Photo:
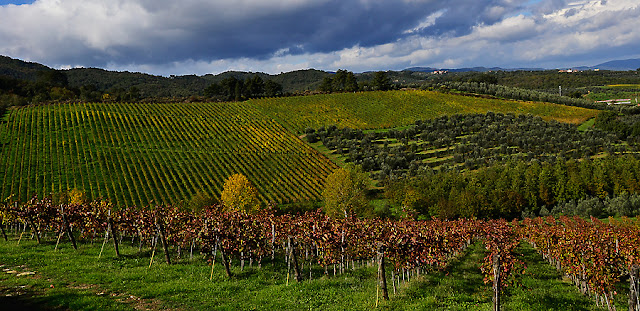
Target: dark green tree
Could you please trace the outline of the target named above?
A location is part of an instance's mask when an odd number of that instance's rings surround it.
[[[283,93],[283,89],[282,85],[278,83],[271,80],[266,80],[264,84],[264,95],[268,97],[272,97],[281,96]]]
[[[375,73],[372,83],[374,90],[378,90],[385,91],[390,89],[391,87],[391,82],[390,80],[384,71],[379,71]]]
[[[344,90],[348,92],[354,92],[359,90],[359,87],[357,81],[353,72],[347,72],[345,83]]]
[[[224,95],[224,91],[221,85],[217,83],[214,82],[206,88],[205,88],[204,92],[205,96],[209,97],[213,97],[221,95]]]
[[[264,90],[265,85],[263,80],[260,76],[256,75],[252,77],[247,79],[244,83],[244,89],[245,97],[250,98],[254,98],[258,97],[263,96]]]
[[[45,70],[43,71],[38,71],[37,76],[37,83],[42,84],[49,87],[68,87],[68,80],[66,74],[60,71],[56,70]]]
[[[333,80],[332,78],[327,76],[328,77],[324,77],[319,89],[322,92],[329,92],[327,93],[333,92]]]

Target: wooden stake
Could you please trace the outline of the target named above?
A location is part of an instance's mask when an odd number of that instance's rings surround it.
[[[501,272],[500,259],[500,255],[496,254],[494,254],[493,259],[493,270],[494,274],[493,289],[494,292],[493,297],[493,310],[496,311],[500,311],[500,276]]]
[[[640,266],[634,264],[629,271],[630,278],[629,276],[630,283],[629,304],[629,311],[640,311],[640,303],[639,299],[640,285],[639,274]]]
[[[152,241],[152,253],[150,261],[149,268],[151,268],[153,261],[157,244],[157,237],[153,237],[155,238]]]
[[[6,242],[7,240],[8,242],[8,238],[5,232],[3,222],[3,217],[0,217],[0,229],[3,236]]]
[[[378,271],[378,281],[380,288],[382,291],[383,299],[385,300],[389,300],[388,292],[387,288],[386,277],[384,262],[384,245],[381,243],[379,243],[377,251]]]
[[[64,231],[61,231],[58,235],[57,241],[55,246],[54,251],[56,251],[58,247],[59,243],[59,242],[61,238],[64,234]]]
[[[24,230],[20,235],[19,239],[17,243],[17,245],[19,245],[24,233]]]
[[[68,222],[62,206],[60,208],[63,221],[63,225],[70,239],[75,250],[77,250],[77,246],[74,235],[73,234],[71,230],[70,226]]]
[[[171,264],[170,257],[164,231],[164,227],[163,226],[162,221],[159,216],[156,220],[156,224],[157,228],[162,244],[164,253],[165,253],[165,257],[166,263],[170,265]]]
[[[212,266],[211,270],[210,281],[212,281],[213,275],[215,264],[216,257],[217,253],[217,242],[214,247],[213,255]]]
[[[111,210],[109,210],[108,213],[108,220],[107,218],[108,224],[108,229],[111,233],[113,240],[116,256],[119,259],[120,255],[118,243],[117,234],[115,226],[111,217]]]
[[[294,276],[297,282],[301,282],[302,280],[302,276],[299,267],[297,257],[295,252],[296,248],[296,244],[295,241],[293,241],[291,237],[288,238],[289,242],[290,254],[290,258],[291,258],[294,270]]]
[[[41,244],[41,241],[38,229],[36,227],[32,217],[28,217],[27,219],[31,228],[32,228],[33,232],[34,233],[38,244]]]
[[[109,231],[106,231],[105,234],[105,236],[101,249],[98,259],[100,259],[104,249],[104,247],[108,239],[108,235]]]
[[[220,248],[221,256],[223,263],[224,267],[228,277],[230,278],[233,276],[231,271],[230,270],[230,259],[226,256],[224,251],[223,248]]]

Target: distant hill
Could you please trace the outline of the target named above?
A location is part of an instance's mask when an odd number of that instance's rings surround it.
[[[66,70],[57,70],[65,74],[70,89],[77,89],[88,86],[99,92],[120,92],[129,90],[134,86],[142,97],[188,97],[194,95],[203,95],[205,87],[229,77],[233,77],[244,80],[254,75],[258,75],[264,79],[270,79],[282,85],[284,93],[298,93],[317,90],[324,78],[335,73],[312,69],[300,70],[275,75],[248,72],[230,71],[214,75],[208,74],[202,76],[190,75],[165,77],[136,72],[118,72],[95,68],[77,68]],[[536,89],[550,89],[552,85],[574,86],[599,85],[606,83],[627,83],[628,78],[635,78],[635,75],[621,80],[618,73],[593,73],[589,79],[577,79],[573,78],[569,81],[555,81],[548,85],[543,85],[539,81],[557,80],[556,71],[539,68],[518,68],[484,67],[454,68],[413,67],[400,71],[387,71],[387,75],[393,83],[406,87],[420,86],[426,81],[436,82],[449,81],[465,81],[479,73],[494,72],[499,74],[498,84]],[[0,55],[0,76],[36,82],[39,72],[53,69],[49,67]],[[586,71],[596,68],[607,70],[618,70],[625,71],[640,68],[640,59],[631,59],[627,60],[616,60],[590,67],[579,67],[573,68]],[[366,85],[372,81],[375,71],[354,74],[358,81]],[[443,76],[430,74],[435,70],[447,70],[450,74]]]
[[[191,75],[164,77],[144,73],[123,71],[124,72],[111,71],[98,68],[76,68],[67,70],[58,70],[66,74],[70,88],[78,88],[89,85],[94,86],[101,91],[120,89],[128,90],[132,87],[138,88],[144,97],[184,97],[194,95],[202,95],[204,89],[211,84],[232,76],[243,80],[254,75],[258,75],[265,79],[270,79],[282,85],[284,92],[294,93],[317,89],[324,77],[332,74],[322,71],[313,69],[293,71],[276,75],[271,75],[264,73],[257,73],[230,71],[215,75],[209,74],[202,76]],[[0,75],[12,78],[35,82],[40,71],[52,70],[52,68],[36,63],[32,63],[0,55]]]
[[[541,68],[511,68],[493,67],[489,68],[485,67],[480,67],[458,68],[443,68],[421,67],[411,67],[403,70],[403,71],[424,72],[432,72],[437,70],[441,70],[451,72],[477,72],[500,71],[542,71],[547,69]]]
[[[591,68],[596,68],[606,70],[626,71],[629,70],[637,70],[640,66],[640,59],[629,59],[625,60],[615,60],[596,65]]]
[[[14,78],[19,79],[34,81],[37,79],[37,71],[50,70],[51,68],[40,64],[31,62],[27,62],[20,60],[0,55],[0,75],[2,75]]]

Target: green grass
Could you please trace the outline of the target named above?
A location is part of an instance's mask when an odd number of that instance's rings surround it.
[[[38,245],[32,240],[24,238],[18,246],[15,237],[10,242],[0,241],[0,264],[12,268],[37,272],[35,276],[17,276],[4,273],[0,274],[0,288],[4,294],[18,288],[32,292],[32,296],[23,298],[25,303],[67,308],[73,310],[92,310],[96,309],[125,310],[141,306],[154,310],[169,308],[191,310],[367,310],[375,308],[376,298],[376,268],[364,266],[337,276],[322,276],[323,270],[314,266],[313,279],[297,283],[291,279],[287,286],[286,265],[279,261],[275,267],[267,259],[259,270],[256,266],[240,271],[236,262],[232,268],[236,276],[229,280],[218,261],[210,282],[211,266],[197,253],[192,260],[185,258],[170,266],[162,262],[162,252],[156,253],[155,263],[149,268],[150,253],[146,249],[141,255],[125,241],[121,247],[123,258],[116,259],[111,244],[107,244],[102,258],[98,259],[101,243],[81,244],[79,251],[75,251],[64,241],[56,252],[51,238],[43,245]],[[491,310],[491,286],[484,283],[478,266],[485,254],[482,242],[477,242],[460,258],[452,260],[446,269],[422,275],[400,285],[395,295],[389,283],[390,301],[380,301],[380,310]],[[580,294],[573,285],[567,282],[527,244],[518,249],[528,268],[520,281],[523,286],[509,288],[503,296],[503,310],[599,310],[590,299]],[[617,296],[619,302],[627,298],[622,293]],[[625,310],[621,303],[617,310]]]
[[[341,93],[295,97],[258,99],[247,102],[294,132],[302,133],[306,127],[315,128],[332,125],[361,129],[378,129],[402,127],[413,123],[419,119],[430,119],[445,115],[472,113],[485,113],[489,111],[505,113],[524,114],[529,113],[540,116],[546,120],[555,120],[567,123],[579,124],[596,115],[599,111],[546,103],[514,101],[497,99],[489,99],[427,91],[410,90],[404,91]]]
[[[593,128],[594,125],[596,120],[594,119],[596,118],[592,118],[590,119],[578,126],[577,130],[583,132],[584,132],[592,128]]]

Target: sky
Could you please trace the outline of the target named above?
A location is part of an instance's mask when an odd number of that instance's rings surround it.
[[[56,0],[12,1],[0,0],[0,54],[61,69],[79,67],[95,67],[121,71],[142,72],[159,75],[215,74],[230,70],[277,73],[310,68],[329,71],[344,69],[356,72],[376,70],[400,70],[410,67],[458,68],[478,66],[512,68],[567,68],[584,65],[594,65],[614,59],[640,58],[640,32],[638,26],[640,15],[640,1],[636,0],[179,0]]]

